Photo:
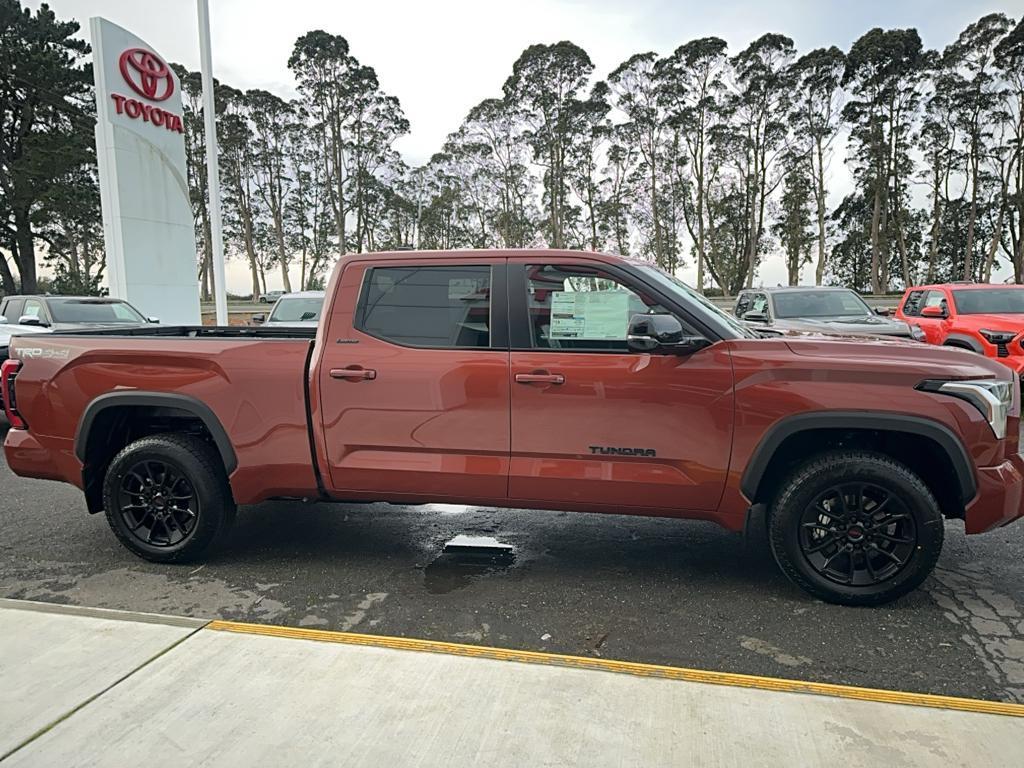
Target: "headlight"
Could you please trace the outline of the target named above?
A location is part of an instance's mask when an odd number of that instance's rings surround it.
[[[997,331],[985,329],[980,329],[979,334],[992,344],[997,345],[1006,344],[1013,340],[1017,333],[1013,332]]]
[[[945,394],[962,399],[972,404],[985,418],[997,438],[1002,439],[1006,436],[1007,417],[1014,403],[1014,381],[1004,381],[993,379],[982,379],[980,380],[952,381],[926,381],[919,385],[920,390]]]

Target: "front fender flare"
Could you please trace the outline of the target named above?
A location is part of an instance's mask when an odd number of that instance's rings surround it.
[[[912,415],[861,411],[827,411],[799,414],[781,419],[768,429],[755,449],[742,476],[740,488],[747,501],[754,501],[766,470],[774,454],[787,438],[799,433],[819,429],[843,429],[893,432],[917,435],[933,440],[944,452],[953,466],[962,502],[967,505],[977,494],[977,482],[970,457],[960,438],[946,426],[936,421]]]

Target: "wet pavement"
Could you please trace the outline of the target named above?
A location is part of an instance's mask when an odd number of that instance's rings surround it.
[[[931,693],[1024,702],[1024,524],[968,538],[957,523],[948,524],[946,547],[934,577],[915,593],[883,609],[852,609],[827,605],[804,595],[778,572],[765,546],[745,544],[740,537],[706,523],[613,516],[450,506],[328,505],[275,502],[241,510],[230,541],[204,564],[168,566],[144,563],[120,547],[101,516],[88,516],[79,492],[68,486],[16,478],[0,460],[0,596],[121,609],[424,638]],[[461,535],[489,539],[467,547],[444,547]]]

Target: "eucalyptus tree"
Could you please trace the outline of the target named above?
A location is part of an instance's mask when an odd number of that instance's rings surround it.
[[[346,221],[349,209],[346,192],[348,178],[346,166],[345,146],[346,142],[345,125],[349,115],[349,100],[353,72],[359,65],[350,54],[347,40],[339,35],[332,35],[322,30],[316,30],[305,33],[297,39],[288,63],[298,82],[299,91],[306,100],[310,112],[317,124],[317,134],[323,142],[323,157],[329,181],[329,199],[336,227],[338,253],[343,255],[348,247]]]
[[[788,285],[794,286],[799,284],[800,272],[803,266],[811,261],[811,249],[816,238],[811,228],[812,222],[810,206],[813,184],[803,157],[795,156],[789,160],[780,203],[777,207],[776,220],[772,227],[772,232],[779,240],[786,264]]]
[[[0,246],[8,250],[20,278],[20,290],[31,294],[37,291],[36,227],[54,212],[50,200],[60,199],[60,187],[84,167],[95,165],[91,68],[85,59],[91,48],[79,35],[80,25],[75,21],[61,21],[45,3],[33,12],[16,0],[0,0]],[[7,257],[0,253],[0,283],[5,293],[13,293],[18,287]]]
[[[1010,186],[1004,199],[1007,221],[1007,236],[1004,248],[1013,265],[1015,282],[1024,283],[1024,17],[1016,25],[997,45],[995,50],[996,64],[1006,82],[1004,104],[1006,118],[1010,125],[1009,162],[1007,177],[1011,179]]]
[[[288,173],[287,158],[287,136],[293,128],[295,116],[292,106],[279,97],[264,90],[254,89],[245,92],[244,99],[252,127],[254,164],[254,186],[268,213],[273,233],[274,247],[280,268],[285,292],[291,292],[292,288],[289,272],[291,254],[286,244],[285,227],[285,211],[287,200],[292,190],[292,180]]]
[[[746,281],[751,284],[757,267],[765,225],[766,203],[783,178],[776,168],[777,162],[787,150],[789,139],[788,117],[791,111],[793,96],[793,81],[789,67],[796,53],[791,38],[771,32],[762,36],[730,60],[735,72],[737,92],[734,97],[734,112],[737,130],[742,139],[739,145],[742,153],[741,163],[745,166],[748,226]]]
[[[793,132],[794,150],[806,166],[806,175],[814,201],[817,229],[817,258],[815,270],[815,285],[821,285],[825,275],[827,247],[826,217],[827,213],[827,199],[826,176],[833,154],[833,146],[841,126],[842,78],[846,63],[845,55],[836,46],[816,49],[800,57],[792,66],[791,73],[794,79],[794,97],[791,125]]]
[[[888,289],[893,243],[899,249],[902,271],[906,280],[909,270],[903,225],[909,180],[914,170],[909,147],[921,96],[920,89],[926,58],[917,29],[883,30],[877,27],[866,33],[854,43],[848,55],[842,82],[848,89],[850,97],[843,109],[843,118],[850,125],[852,157],[857,182],[870,200],[871,289],[875,294]]]
[[[566,164],[569,150],[574,140],[577,127],[575,119],[581,97],[593,68],[590,58],[582,48],[567,40],[550,45],[538,44],[528,47],[513,65],[513,70],[503,87],[506,102],[514,108],[526,126],[525,138],[533,150],[535,161],[544,169],[543,182],[547,212],[547,230],[551,247],[562,248],[565,244],[564,220],[569,194]]]
[[[690,180],[685,207],[686,223],[696,253],[697,289],[703,291],[707,247],[708,203],[711,188],[715,183],[709,159],[712,149],[712,135],[716,126],[724,119],[723,106],[726,96],[725,73],[728,67],[727,44],[719,37],[695,39],[679,47],[668,57],[660,62],[661,96],[666,106],[668,123],[681,130],[687,154]]]
[[[633,175],[639,185],[634,197],[636,223],[646,230],[642,235],[655,262],[664,266],[666,254],[666,236],[659,206],[660,197],[659,190],[665,151],[664,136],[666,126],[660,96],[661,86],[658,69],[658,57],[653,51],[633,55],[611,72],[607,79],[614,108],[625,118],[619,124],[619,136],[635,149],[638,162]]]
[[[953,97],[957,122],[965,144],[965,172],[969,192],[970,208],[963,266],[963,279],[972,279],[976,272],[974,257],[977,224],[987,157],[1001,119],[1004,83],[995,64],[995,48],[1011,28],[1011,22],[1004,14],[994,13],[985,16],[965,28],[954,42],[947,46],[943,53],[944,64],[951,72],[954,79]]]
[[[224,198],[226,203],[224,214],[227,251],[243,254],[249,264],[252,296],[257,296],[266,290],[264,270],[261,259],[264,251],[257,249],[257,229],[261,222],[262,212],[258,196],[254,190],[256,167],[254,132],[248,117],[248,104],[242,91],[222,85],[215,94],[221,110],[218,120],[218,134]]]
[[[600,171],[603,156],[611,131],[608,115],[610,107],[608,86],[602,80],[594,85],[587,99],[577,105],[575,118],[578,128],[575,138],[568,150],[568,182],[577,199],[581,201],[581,214],[586,235],[581,245],[597,252],[602,246],[602,219],[604,208]]]

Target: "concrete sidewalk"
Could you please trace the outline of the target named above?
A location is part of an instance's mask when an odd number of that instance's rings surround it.
[[[423,641],[195,620],[0,600],[0,755],[7,766],[186,766],[190,765],[503,766],[817,766],[841,760],[845,768],[860,766],[1019,766],[1024,735],[1024,706],[905,694]]]

